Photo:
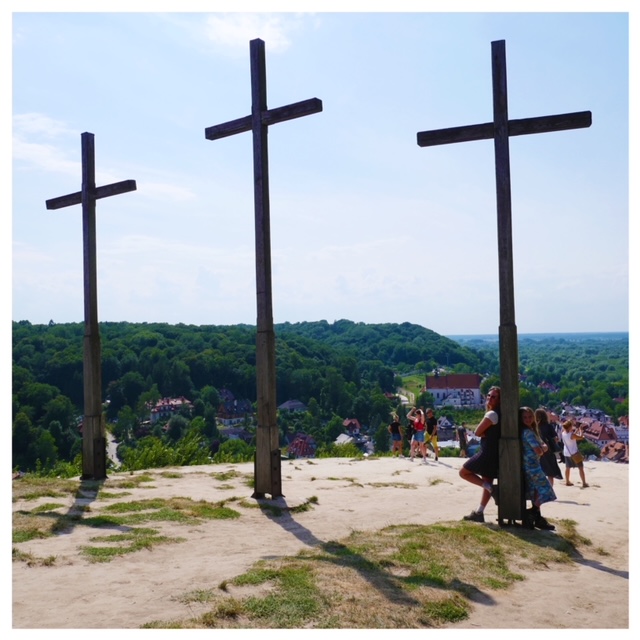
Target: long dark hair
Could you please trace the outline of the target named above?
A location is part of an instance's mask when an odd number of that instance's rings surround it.
[[[549,424],[549,419],[546,410],[542,408],[537,408],[534,413],[535,419],[538,426],[545,425]]]

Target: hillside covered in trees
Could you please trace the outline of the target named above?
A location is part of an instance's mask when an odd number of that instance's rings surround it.
[[[225,441],[215,422],[223,388],[230,390],[236,398],[256,402],[255,342],[256,327],[248,325],[216,326],[173,325],[158,323],[101,322],[103,396],[108,427],[123,447],[123,454],[154,438],[173,445],[190,441],[192,449],[212,456]],[[300,431],[310,435],[320,444],[332,442],[341,431],[344,418],[355,418],[373,433],[385,426],[394,406],[389,397],[402,384],[402,376],[439,370],[480,373],[490,381],[498,381],[498,343],[461,344],[415,324],[367,324],[342,320],[276,324],[277,404],[293,399],[306,403],[308,411],[296,416],[282,415],[278,417],[282,436]],[[78,427],[83,411],[83,323],[36,325],[23,321],[13,323],[13,385],[12,408],[13,430],[13,466],[28,469],[73,460],[82,449]],[[532,406],[551,400],[601,402],[601,409],[620,416],[628,410],[628,343],[610,340],[597,344],[539,342],[521,345],[522,390]],[[161,398],[182,396],[191,400],[192,409],[172,419],[171,428],[158,423],[151,434],[140,429],[149,419],[149,407]],[[552,388],[539,387],[540,381],[553,382]]]

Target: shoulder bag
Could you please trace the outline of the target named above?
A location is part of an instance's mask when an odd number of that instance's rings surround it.
[[[576,464],[581,464],[584,460],[584,459],[583,455],[579,452],[576,453],[571,455],[571,457],[572,461]]]

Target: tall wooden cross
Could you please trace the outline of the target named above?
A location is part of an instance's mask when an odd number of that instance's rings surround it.
[[[322,102],[315,98],[271,110],[267,108],[265,50],[264,41],[256,39],[250,41],[250,58],[252,101],[251,115],[205,129],[205,139],[214,140],[247,131],[253,132],[254,197],[255,219],[257,318],[256,362],[258,427],[256,437],[255,480],[253,497],[260,498],[269,493],[274,498],[282,496],[279,438],[276,416],[275,339],[273,325],[271,272],[269,187],[268,180],[268,151],[267,138],[269,125],[316,113],[322,111]]]
[[[82,479],[100,480],[106,478],[106,434],[102,406],[101,373],[101,352],[97,308],[97,283],[96,228],[95,216],[97,199],[136,190],[136,181],[128,180],[99,187],[95,186],[95,159],[94,134],[86,132],[81,134],[82,174],[82,187],[81,191],[45,201],[47,209],[57,209],[82,203],[83,237],[84,298],[84,317],[85,329],[83,347],[84,413],[82,437]]]
[[[417,142],[420,147],[494,138],[497,204],[500,317],[499,335],[501,398],[501,428],[499,473],[500,485],[499,522],[522,520],[524,513],[521,452],[518,425],[519,392],[518,375],[518,344],[514,301],[509,140],[510,136],[533,134],[588,127],[592,124],[590,111],[515,120],[508,120],[505,40],[492,41],[493,122],[481,124],[422,132],[417,134]]]

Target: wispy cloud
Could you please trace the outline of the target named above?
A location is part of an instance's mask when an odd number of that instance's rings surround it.
[[[20,161],[30,169],[71,176],[79,181],[82,175],[80,152],[79,132],[66,124],[39,113],[16,114],[13,118],[13,138],[12,151],[14,161]],[[164,176],[156,175],[138,181],[138,189],[143,195],[151,198],[181,202],[194,199],[195,195],[190,189],[173,183]],[[115,171],[107,169],[96,169],[96,181],[97,185],[108,184],[122,180],[122,170]],[[57,138],[57,142],[42,142],[42,137]],[[149,172],[148,168],[141,167],[147,175]],[[73,152],[74,159],[69,158]]]
[[[58,147],[49,142],[42,142],[43,138],[51,140],[78,134],[66,124],[39,113],[27,113],[13,115],[13,135],[12,150],[14,160],[19,160],[34,168],[46,171],[60,173],[77,177],[81,175],[79,162],[67,159]],[[39,142],[31,142],[35,137]]]
[[[298,27],[298,21],[293,17],[285,15],[238,13],[237,14],[209,15],[206,20],[206,35],[213,42],[220,45],[246,50],[247,41],[257,38],[268,41],[270,51],[283,52],[291,46],[290,33]]]
[[[55,120],[41,113],[26,113],[14,115],[13,120],[14,131],[18,134],[34,134],[43,135],[52,138],[62,135],[77,134],[77,131],[73,129],[63,122]]]
[[[68,175],[80,178],[81,174],[81,166],[79,161],[73,161],[65,158],[55,146],[49,144],[35,143],[27,142],[16,135],[13,139],[13,158],[24,162],[34,168],[50,172],[62,173]]]

